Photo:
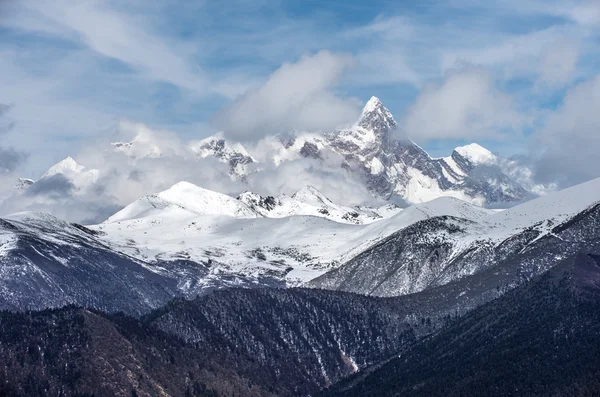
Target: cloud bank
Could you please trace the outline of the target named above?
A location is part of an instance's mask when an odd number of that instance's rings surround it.
[[[600,86],[600,74],[581,83],[568,91],[563,102],[555,112],[549,114],[543,126],[535,132],[532,138],[531,154],[535,161],[535,169],[538,179],[544,182],[552,182],[556,181],[563,187],[583,182],[593,178],[600,177],[600,169],[598,165],[598,159],[600,147]]]
[[[350,56],[321,51],[313,55],[305,55],[295,63],[286,63],[270,75],[263,85],[238,99],[218,113],[214,120],[216,126],[224,131],[227,136],[236,140],[245,141],[256,140],[267,135],[297,130],[308,131],[330,130],[342,125],[354,122],[360,113],[360,103],[356,100],[337,97],[332,90],[345,72],[352,66],[353,62]]]
[[[517,110],[511,97],[497,89],[490,73],[483,69],[477,68],[468,68],[464,70],[451,72],[441,85],[431,85],[423,89],[412,106],[408,110],[404,123],[404,129],[409,136],[421,142],[439,139],[473,139],[482,138],[501,139],[508,135],[515,134],[523,124],[524,118]]]
[[[104,137],[85,147],[76,157],[78,167],[67,161],[68,165],[59,166],[61,173],[45,176],[23,192],[17,192],[0,203],[0,215],[23,211],[38,211],[50,213],[65,220],[86,224],[100,223],[120,209],[141,197],[164,190],[181,181],[188,181],[204,188],[224,193],[236,197],[239,193],[249,190],[265,195],[291,194],[311,184],[332,200],[348,205],[372,204],[380,201],[373,198],[357,175],[340,167],[344,159],[333,153],[323,153],[323,160],[298,158],[287,161],[279,167],[274,164],[261,164],[260,173],[256,173],[256,166],[250,165],[248,176],[242,180],[231,177],[229,165],[211,156],[203,158],[198,156],[191,148],[190,142],[178,140],[172,132],[163,130],[154,130],[140,123],[122,122],[110,135],[108,140]],[[268,144],[254,149],[268,151]]]

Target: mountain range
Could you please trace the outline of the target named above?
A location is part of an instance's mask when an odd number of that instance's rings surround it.
[[[598,352],[600,344],[600,258],[597,246],[588,252],[568,257],[549,271],[533,279],[493,301],[471,312],[441,331],[411,346],[384,363],[337,385],[321,395],[326,396],[431,396],[484,396],[488,395],[553,396],[564,395],[593,396],[600,392]]]
[[[398,131],[393,117],[377,98],[370,99],[356,125],[334,132],[288,134],[270,138],[272,152],[257,157],[242,145],[219,135],[188,145],[197,158],[212,158],[227,165],[228,176],[250,189],[230,195],[182,181],[116,209],[100,223],[83,225],[40,212],[20,212],[0,217],[0,396],[318,396],[382,396],[597,395],[600,391],[600,342],[600,178],[559,191],[532,183],[531,171],[512,160],[502,159],[476,144],[459,147],[449,157],[434,159]],[[339,169],[358,175],[372,194],[381,198],[376,205],[353,205],[332,200],[309,184],[290,194],[262,195],[252,190],[250,180],[265,175],[265,160],[279,166],[299,158],[330,166],[332,153],[340,160]],[[90,169],[69,158],[53,166],[38,181],[20,179],[14,197],[24,197],[55,178],[64,178],[75,191],[99,192],[104,170]],[[109,150],[134,160],[165,156],[165,145],[141,135],[131,142],[114,143]]]
[[[389,205],[379,208],[352,207],[335,204],[310,186],[291,196],[263,197],[248,191],[235,198],[182,182],[162,192],[138,199],[97,226],[65,222],[47,214],[26,212],[3,217],[0,223],[0,306],[7,311],[0,312],[0,351],[7,364],[0,369],[1,391],[7,396],[66,395],[137,395],[282,396],[395,394],[401,390],[416,390],[424,396],[442,393],[489,395],[500,386],[506,395],[507,376],[526,393],[583,390],[596,393],[592,340],[576,344],[560,342],[561,354],[553,357],[554,345],[585,327],[595,333],[597,298],[597,253],[600,248],[600,178],[502,210],[485,209],[449,196],[404,208]],[[549,357],[547,363],[525,378],[519,368],[531,368],[530,355],[519,347],[519,340],[531,341],[531,346]],[[543,378],[572,355],[582,358],[572,364],[563,381],[538,386]],[[478,351],[465,350],[482,343],[495,366],[475,367]],[[548,327],[559,331],[534,339],[525,318],[532,318],[539,311],[535,328]],[[495,352],[509,346],[516,357],[514,365]],[[450,390],[442,386],[465,373],[464,383]],[[490,324],[497,324],[492,334],[508,336],[483,342]],[[439,364],[453,356],[442,372],[428,357],[439,357]]]
[[[501,158],[476,143],[458,147],[447,157],[434,158],[399,131],[392,115],[377,97],[372,97],[363,108],[360,118],[352,126],[334,131],[316,132],[291,132],[263,138],[260,150],[253,143],[247,148],[241,143],[228,140],[226,134],[220,133],[202,140],[190,142],[183,147],[173,148],[174,143],[152,137],[146,129],[139,129],[134,139],[128,142],[113,142],[109,150],[124,156],[134,162],[147,158],[154,159],[169,155],[184,158],[201,159],[212,158],[227,165],[230,179],[252,191],[252,186],[247,184],[249,177],[258,178],[268,170],[275,170],[289,162],[301,159],[332,163],[364,186],[374,197],[395,201],[419,203],[446,196],[453,197],[479,205],[498,206],[505,207],[554,190],[555,185],[545,185],[534,182],[532,171],[516,160]],[[63,176],[73,185],[75,194],[100,190],[94,188],[107,170],[85,167],[69,157],[52,166],[37,182],[22,178],[14,188],[20,194],[34,184],[57,175]]]
[[[228,286],[309,286],[379,296],[398,296],[453,285],[461,285],[459,293],[480,289],[480,296],[494,296],[494,287],[514,286],[522,280],[547,270],[564,257],[594,242],[597,235],[596,204],[600,199],[600,179],[532,200],[503,211],[485,209],[454,198],[444,197],[403,209],[389,205],[379,208],[353,208],[335,204],[310,186],[291,196],[261,197],[248,191],[235,198],[182,182],[165,191],[139,199],[98,225],[86,226],[65,222],[46,214],[21,212],[2,219],[0,255],[2,265],[2,306],[11,309],[58,307],[68,303],[137,314],[156,308],[176,296],[191,297]],[[484,286],[473,286],[483,278],[487,280]]]

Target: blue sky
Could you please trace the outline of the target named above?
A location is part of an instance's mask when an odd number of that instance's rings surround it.
[[[19,169],[20,174],[36,177],[53,163],[77,151],[99,135],[110,133],[121,119],[175,132],[183,139],[202,138],[223,129],[236,129],[230,134],[240,140],[252,140],[279,129],[323,129],[350,121],[372,95],[378,96],[412,138],[435,155],[448,154],[455,145],[475,140],[504,155],[527,152],[548,128],[547,123],[573,89],[594,77],[600,69],[600,4],[590,1],[505,0],[496,2],[471,0],[425,1],[263,1],[237,0],[220,2],[198,1],[120,1],[14,0],[0,3],[0,103],[11,106],[0,114],[0,146],[30,155]],[[247,120],[258,113],[259,120]]]

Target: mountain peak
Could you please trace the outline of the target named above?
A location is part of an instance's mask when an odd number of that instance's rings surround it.
[[[243,203],[225,194],[206,189],[189,182],[182,181],[175,184],[166,190],[155,194],[143,197],[130,204],[104,222],[107,224],[138,219],[147,219],[164,218],[168,219],[174,215],[170,213],[171,209],[182,210],[195,215],[205,215],[224,216],[242,219],[259,217],[259,215]]]
[[[389,111],[377,97],[373,96],[366,104],[363,109],[359,120],[357,124],[358,126],[376,133],[377,135],[382,136],[386,135],[395,128],[396,123],[392,115]]]
[[[378,97],[372,96],[369,100],[365,105],[362,111],[363,114],[373,111],[380,108],[384,107],[383,103],[381,101]]]
[[[160,194],[177,194],[187,192],[191,192],[200,193],[207,192],[208,190],[192,183],[185,181],[181,181],[176,183],[166,190],[159,193]]]
[[[47,177],[68,172],[79,172],[83,171],[84,167],[78,164],[73,158],[69,156],[57,163],[53,166],[45,173],[43,177]]]
[[[455,152],[470,162],[474,165],[487,164],[495,162],[497,158],[492,152],[487,149],[476,143],[472,143],[467,145],[455,148]]]
[[[309,184],[292,195],[292,198],[308,204],[319,205],[333,203],[318,190],[314,187]]]

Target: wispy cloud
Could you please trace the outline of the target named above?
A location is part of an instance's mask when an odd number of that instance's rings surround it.
[[[170,43],[165,37],[153,33],[147,28],[145,19],[117,11],[105,2],[86,0],[74,3],[62,0],[47,2],[25,1],[21,2],[23,7],[15,12],[23,14],[29,23],[26,28],[43,31],[88,47],[99,54],[117,60],[155,80],[168,82],[180,87],[192,90],[198,94],[209,94],[209,86],[203,71],[198,67],[194,68],[189,59],[178,47],[177,43]]]

